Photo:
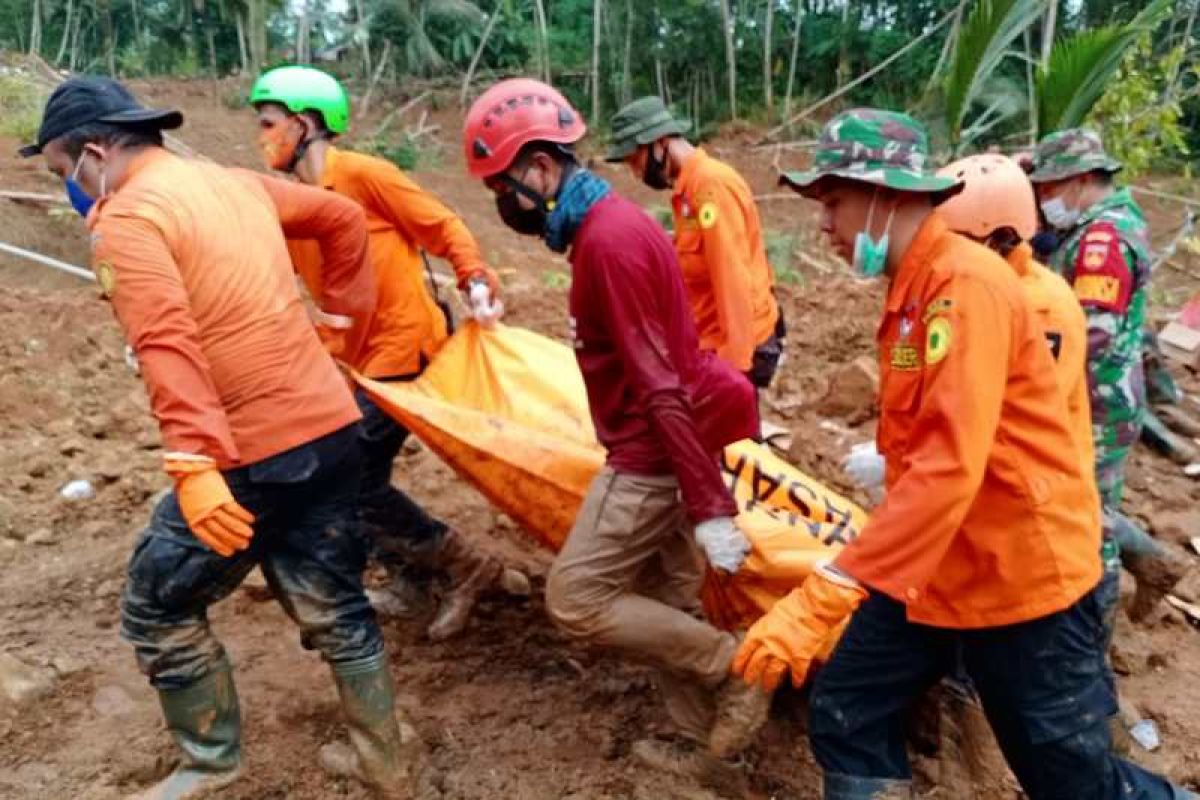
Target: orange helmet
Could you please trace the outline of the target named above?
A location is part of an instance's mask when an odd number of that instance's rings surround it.
[[[468,171],[473,177],[486,178],[508,169],[523,146],[533,141],[546,141],[561,144],[571,144],[583,138],[587,129],[582,117],[560,93],[545,83],[531,79],[509,79],[494,85],[476,100],[468,112],[464,123],[463,144]]]
[[[937,174],[963,182],[964,189],[938,206],[937,211],[951,229],[980,240],[984,239],[998,229],[1009,227],[1015,230],[1022,240],[1028,241],[1036,234],[1038,226],[1037,207],[1033,187],[1025,173],[1015,160],[1000,154],[984,154],[964,158],[939,170]]]

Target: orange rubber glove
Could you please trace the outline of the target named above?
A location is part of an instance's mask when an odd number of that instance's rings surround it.
[[[183,516],[194,535],[221,556],[227,557],[247,548],[253,535],[254,515],[236,502],[223,476],[212,459],[191,454],[169,453],[164,456],[164,470],[174,479],[176,498]]]
[[[750,628],[733,660],[731,671],[750,685],[759,684],[767,693],[775,690],[787,669],[791,671],[793,684],[798,688],[803,685],[813,659],[822,652],[831,632],[850,616],[868,594],[856,581],[824,563],[818,565],[802,585],[781,599]]]

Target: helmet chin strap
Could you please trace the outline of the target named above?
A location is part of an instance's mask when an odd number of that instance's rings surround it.
[[[557,202],[555,197],[547,197],[533,190],[521,182],[506,174],[500,176],[502,182],[511,189],[527,199],[544,212],[548,213],[553,211]],[[560,191],[577,168],[577,164],[573,162],[566,162],[563,167],[559,185]]]
[[[301,124],[305,131],[305,135],[297,145],[291,159],[288,164],[285,171],[290,174],[294,174],[296,167],[306,154],[311,145],[315,140],[332,138],[331,134],[326,131],[309,135],[309,128],[305,121],[301,120]],[[301,119],[301,115],[294,113],[293,118]]]

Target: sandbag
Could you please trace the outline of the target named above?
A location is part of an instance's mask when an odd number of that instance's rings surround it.
[[[453,470],[546,547],[557,553],[569,532],[590,483],[604,463],[604,451],[595,439],[582,378],[569,347],[525,329],[500,325],[487,331],[472,322],[448,340],[420,379],[403,383],[382,383],[354,376],[379,406],[416,435]],[[722,468],[740,509],[738,521],[755,548],[737,575],[727,576],[710,571],[703,593],[705,610],[714,624],[731,629],[750,624],[808,575],[816,562],[830,557],[861,530],[867,517],[861,508],[776,456],[767,446],[747,440],[728,446],[722,456]]]

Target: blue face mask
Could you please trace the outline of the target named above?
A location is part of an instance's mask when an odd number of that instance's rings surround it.
[[[78,183],[77,179],[85,153],[78,159],[72,175],[64,180],[67,195],[71,206],[85,219],[96,201]]]
[[[878,240],[872,239],[870,232],[877,194],[872,197],[865,230],[856,234],[852,267],[859,276],[870,278],[877,277],[885,272],[890,241],[890,229],[895,211],[895,206],[890,214],[883,234]]]

